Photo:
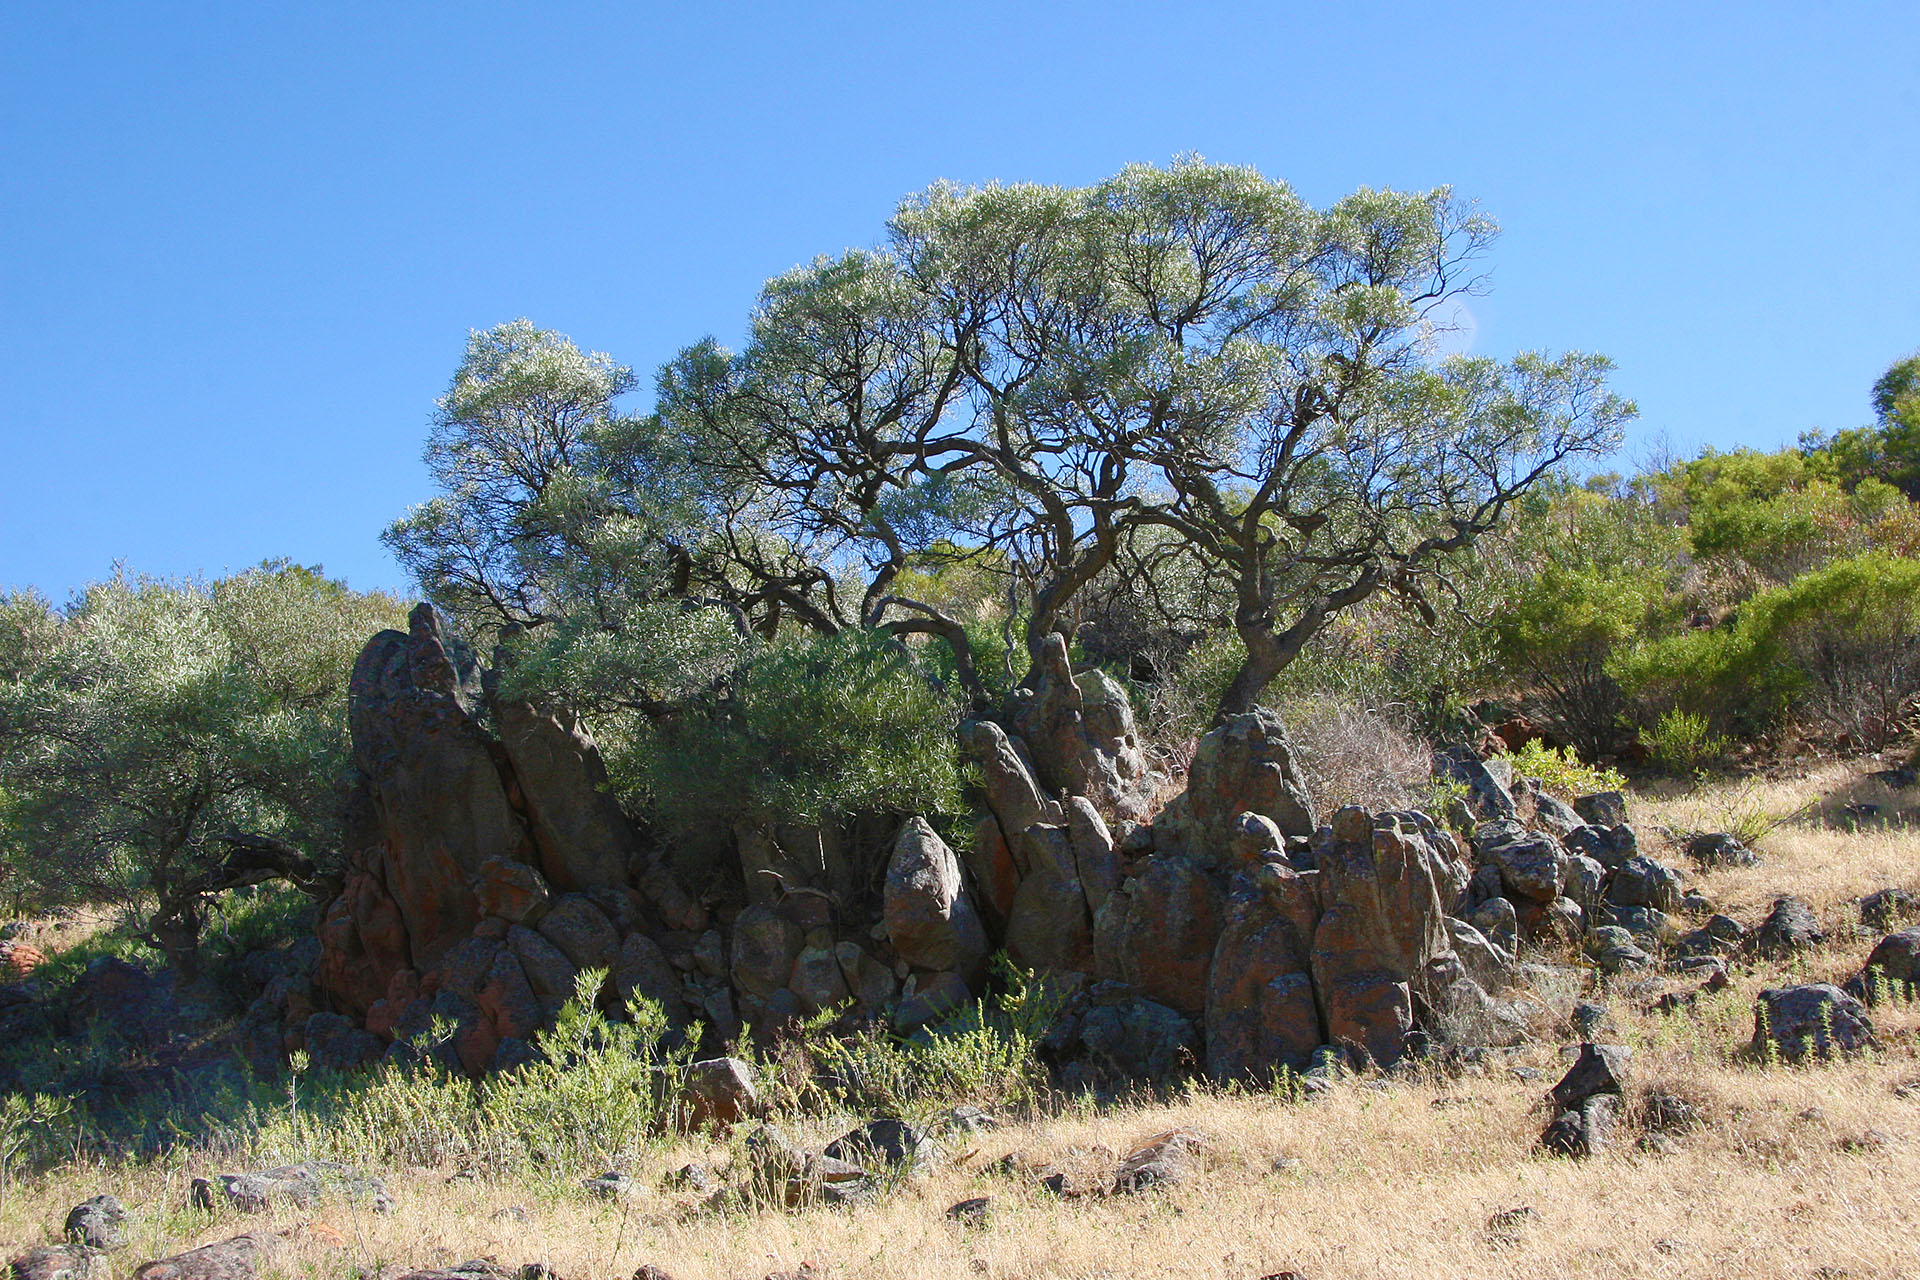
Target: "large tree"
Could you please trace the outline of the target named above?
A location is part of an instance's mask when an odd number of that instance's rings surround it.
[[[389,596],[356,594],[312,569],[277,561],[209,584],[119,577],[91,586],[64,612],[18,596],[0,606],[0,783],[12,879],[23,889],[51,899],[118,903],[168,958],[191,974],[209,898],[223,890],[278,877],[314,882],[337,847],[337,787],[348,765],[347,683],[355,657],[370,634],[403,618],[401,604]]]

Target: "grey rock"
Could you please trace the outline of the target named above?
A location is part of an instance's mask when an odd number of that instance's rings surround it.
[[[1761,955],[1779,958],[1812,949],[1825,941],[1825,936],[1808,905],[1796,897],[1784,895],[1776,899],[1770,912],[1754,932],[1753,947]]]
[[[1467,802],[1475,817],[1482,822],[1514,819],[1519,811],[1511,791],[1513,781],[1511,766],[1501,756],[1484,761],[1468,748],[1457,747],[1436,754],[1433,763],[1434,776],[1443,781],[1461,784],[1467,788]]]
[[[1615,827],[1625,824],[1628,820],[1626,797],[1621,791],[1611,790],[1578,796],[1573,803],[1573,811],[1588,824],[1601,827]]]
[[[1643,855],[1638,855],[1624,862],[1614,873],[1606,893],[1606,900],[1613,905],[1645,907],[1665,912],[1677,911],[1680,905],[1683,878],[1679,872]]]
[[[1687,853],[1701,868],[1748,867],[1758,865],[1760,859],[1735,836],[1725,832],[1694,834],[1687,842]]]
[[[125,1229],[126,1212],[117,1197],[103,1194],[89,1199],[73,1207],[65,1219],[63,1234],[68,1242],[106,1251],[118,1250],[128,1244]]]
[[[107,1280],[111,1273],[111,1267],[104,1252],[87,1245],[68,1243],[31,1248],[11,1259],[9,1273],[13,1280]]]
[[[1756,1009],[1752,1051],[1764,1057],[1776,1056],[1794,1064],[1810,1057],[1832,1057],[1870,1047],[1876,1044],[1872,1025],[1861,1002],[1831,984],[1810,984],[1762,990]]]
[[[1566,884],[1568,856],[1555,837],[1542,832],[1530,832],[1513,820],[1483,823],[1475,828],[1472,840],[1476,856],[1483,862],[1499,867],[1506,895],[1544,904],[1559,896]]]

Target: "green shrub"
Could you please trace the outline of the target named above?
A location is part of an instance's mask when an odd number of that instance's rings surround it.
[[[1584,794],[1625,788],[1625,777],[1616,770],[1586,765],[1570,748],[1551,748],[1534,740],[1506,754],[1516,777],[1538,778],[1547,791],[1566,799]]]
[[[1665,713],[1647,735],[1647,744],[1654,761],[1668,772],[1683,776],[1690,775],[1721,755],[1725,748],[1725,738],[1713,733],[1707,717],[1673,707]]]

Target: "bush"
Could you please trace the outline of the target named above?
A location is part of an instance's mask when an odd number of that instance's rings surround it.
[[[1329,697],[1288,704],[1285,710],[1289,731],[1307,775],[1307,785],[1319,813],[1327,814],[1344,805],[1360,805],[1372,812],[1420,807],[1429,802],[1433,745],[1391,714]]]
[[[1656,764],[1676,775],[1690,775],[1723,753],[1726,739],[1713,733],[1706,717],[1674,707],[1666,712],[1647,736],[1647,745]]]
[[[1534,740],[1505,755],[1510,762],[1516,777],[1538,778],[1547,791],[1568,800],[1580,795],[1603,791],[1624,789],[1625,777],[1615,769],[1590,766],[1582,762],[1570,748],[1555,749]]]

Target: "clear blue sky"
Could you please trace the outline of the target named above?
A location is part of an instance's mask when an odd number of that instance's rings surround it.
[[[1257,167],[1324,204],[1363,184],[1411,188],[1449,182],[1502,220],[1491,295],[1474,302],[1481,352],[1575,348],[1608,352],[1643,413],[1640,441],[1661,433],[1680,447],[1783,444],[1805,429],[1863,424],[1872,378],[1920,342],[1920,6],[1904,3],[1681,4],[619,4],[67,4],[14,0],[0,17],[0,588],[34,585],[57,598],[121,560],[144,572],[215,574],[279,554],[318,564],[362,587],[405,585],[376,534],[428,488],[418,455],[431,402],[448,380],[468,330],[524,315],[643,371],[707,332],[736,341],[760,281],[816,254],[874,241],[897,198],[936,179],[1083,182],[1184,151]]]

